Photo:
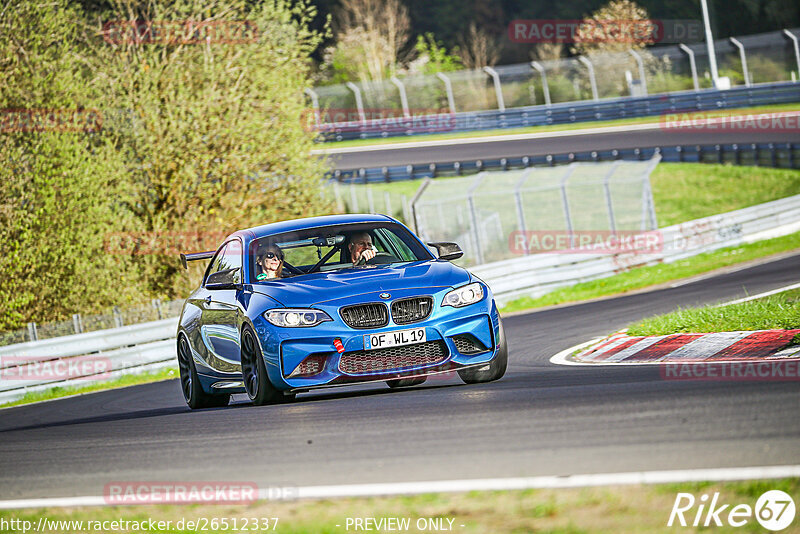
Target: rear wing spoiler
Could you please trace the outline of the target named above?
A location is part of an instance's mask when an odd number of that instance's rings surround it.
[[[205,252],[191,253],[185,254],[181,253],[180,256],[181,263],[184,269],[188,269],[188,262],[209,259],[213,257],[216,251],[209,251]]]

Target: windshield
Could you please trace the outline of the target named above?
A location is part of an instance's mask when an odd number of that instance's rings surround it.
[[[252,283],[266,282],[270,280],[343,269],[362,268],[372,268],[376,266],[433,259],[432,255],[405,227],[392,223],[369,223],[332,226],[265,236],[251,242],[250,253]]]

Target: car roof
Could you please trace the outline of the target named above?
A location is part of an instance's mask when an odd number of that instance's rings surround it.
[[[310,228],[345,224],[379,222],[396,222],[393,218],[379,214],[341,214],[335,215],[322,216],[289,220],[263,225],[242,230],[235,232],[231,237],[235,235],[249,236],[252,240],[273,234],[295,231],[305,230]]]

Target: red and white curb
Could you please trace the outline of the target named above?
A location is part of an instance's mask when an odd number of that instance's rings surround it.
[[[580,349],[573,349],[565,358],[574,363],[593,364],[629,364],[707,362],[756,361],[768,361],[792,359],[800,359],[800,345],[789,345],[796,334],[800,334],[800,328],[791,330],[771,330],[706,333],[687,333],[653,336],[630,336],[624,333],[618,333]]]

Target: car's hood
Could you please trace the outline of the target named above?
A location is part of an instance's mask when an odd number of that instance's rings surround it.
[[[253,285],[253,291],[267,295],[288,307],[310,306],[332,300],[380,291],[388,291],[404,289],[440,287],[455,287],[468,283],[470,279],[468,271],[449,262],[443,261],[424,261],[398,265],[343,269],[329,272],[323,272],[277,280],[266,283]]]

